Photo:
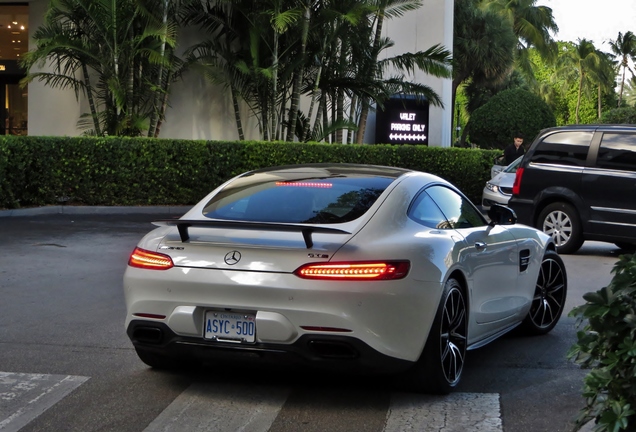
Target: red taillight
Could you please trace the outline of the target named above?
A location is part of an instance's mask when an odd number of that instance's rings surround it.
[[[332,188],[332,183],[322,182],[315,182],[299,181],[297,182],[276,182],[276,186],[294,187],[315,188]]]
[[[172,268],[174,265],[171,257],[167,255],[149,251],[136,247],[130,256],[128,263],[129,266],[146,269],[165,270]]]
[[[404,278],[409,270],[411,264],[407,261],[393,261],[389,262],[362,262],[342,263],[344,262],[319,264],[316,263],[303,265],[294,272],[296,276],[306,279],[337,280],[357,281],[364,280],[392,280]]]
[[[518,169],[517,167],[515,179],[513,184],[512,193],[514,195],[518,195],[520,194],[520,190],[521,180],[524,170],[524,168],[519,167]]]

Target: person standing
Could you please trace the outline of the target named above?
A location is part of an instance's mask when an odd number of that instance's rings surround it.
[[[524,139],[523,135],[520,133],[515,133],[513,143],[507,146],[504,150],[504,154],[506,165],[508,165],[519,157],[524,155],[525,151],[523,147],[523,143]]]

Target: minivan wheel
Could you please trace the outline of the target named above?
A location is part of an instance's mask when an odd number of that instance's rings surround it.
[[[576,252],[583,244],[583,240],[581,224],[577,213],[575,209],[572,205],[561,202],[558,202],[547,205],[541,212],[537,222],[537,227],[552,237],[557,249],[557,253],[567,254]]]

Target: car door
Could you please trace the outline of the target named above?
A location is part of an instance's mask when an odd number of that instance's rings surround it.
[[[590,167],[586,168],[583,178],[582,196],[590,209],[590,215],[589,224],[591,233],[623,237],[628,241],[636,244],[636,178],[636,134],[627,132],[611,132],[603,132],[596,156],[592,162]]]
[[[519,294],[517,287],[517,278],[519,270],[518,246],[516,240],[506,227],[500,225],[490,226],[476,208],[465,198],[450,188],[441,185],[437,185],[425,189],[444,214],[450,228],[454,229],[459,236],[454,252],[468,279],[474,324],[481,325],[491,323],[496,323],[492,328],[499,328],[514,318],[515,314],[527,304],[527,298]]]

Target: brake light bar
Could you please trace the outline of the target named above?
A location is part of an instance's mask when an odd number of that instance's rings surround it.
[[[404,278],[408,273],[410,266],[409,261],[399,261],[379,262],[376,261],[372,262],[357,262],[315,263],[307,264],[300,267],[293,273],[302,279],[351,281],[374,280],[394,280]]]
[[[166,270],[172,268],[174,265],[170,256],[164,254],[153,252],[136,247],[131,254],[128,263],[129,266],[145,269],[158,270]]]
[[[276,186],[302,187],[313,188],[332,188],[332,183],[320,182],[309,182],[303,181],[305,182],[276,182]]]

